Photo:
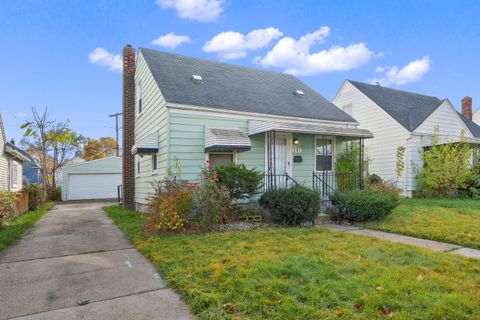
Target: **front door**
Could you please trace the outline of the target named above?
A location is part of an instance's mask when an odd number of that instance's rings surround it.
[[[275,175],[272,182],[276,188],[285,188],[290,186],[291,182],[286,176],[291,176],[291,134],[275,133],[275,139],[274,148],[272,151],[273,167],[270,172]]]

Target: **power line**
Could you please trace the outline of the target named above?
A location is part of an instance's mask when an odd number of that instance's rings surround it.
[[[118,118],[123,114],[121,113],[116,113],[108,116],[111,117],[115,117],[116,127],[115,125],[116,133],[116,141],[115,139],[116,147],[116,155],[118,158],[119,154],[119,142],[118,144],[119,138],[119,127]]]

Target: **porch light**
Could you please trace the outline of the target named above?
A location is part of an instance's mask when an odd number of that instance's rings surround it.
[[[293,139],[293,144],[296,145],[300,144],[299,143],[299,140],[296,138]]]

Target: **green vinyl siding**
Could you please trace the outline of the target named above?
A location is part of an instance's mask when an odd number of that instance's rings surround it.
[[[175,160],[178,159],[181,166],[181,178],[193,181],[198,180],[200,171],[204,165],[206,157],[205,152],[205,126],[232,128],[238,128],[247,133],[248,120],[242,119],[234,119],[230,118],[193,115],[171,112],[169,115],[169,153],[170,166],[175,174]],[[264,134],[251,136],[252,148],[249,152],[239,152],[237,156],[238,163],[243,163],[249,167],[253,167],[263,171],[264,165]]]
[[[142,112],[136,117],[135,126],[135,141],[136,143],[145,137],[151,134],[157,133],[159,137],[159,151],[157,157],[157,166],[156,175],[152,171],[152,158],[149,154],[142,157],[137,156],[135,164],[136,181],[135,188],[135,201],[139,203],[146,203],[149,195],[152,189],[151,184],[153,181],[161,179],[165,174],[168,163],[168,112],[165,101],[150,71],[141,54],[139,53],[135,78],[136,86],[141,82],[143,92],[142,103]],[[137,161],[140,161],[140,174],[137,174]],[[126,153],[131,150],[125,150]]]
[[[143,109],[141,114],[136,118],[135,141],[138,142],[143,138],[153,133],[159,133],[159,148],[157,168],[156,172],[152,172],[151,156],[135,157],[140,164],[140,172],[136,174],[136,182],[135,201],[145,205],[149,196],[153,189],[151,183],[164,177],[168,168],[177,176],[176,163],[178,159],[181,169],[180,178],[191,181],[198,181],[200,172],[205,163],[205,127],[238,128],[247,134],[248,128],[248,119],[224,117],[219,110],[218,116],[201,115],[169,109],[148,67],[140,52],[137,63],[136,84],[141,83],[143,92]],[[315,169],[315,135],[303,134],[292,134],[292,138],[298,139],[300,143],[294,147],[302,148],[295,155],[301,155],[303,161],[299,163],[292,162],[292,177],[299,183],[308,187],[312,186],[312,174]],[[244,163],[247,167],[265,171],[265,133],[250,136],[251,150],[237,153],[237,163]],[[340,146],[342,139],[337,137],[336,144]],[[137,172],[137,161],[135,167],[135,172]]]
[[[294,151],[294,155],[302,156],[302,162],[300,163],[292,162],[292,178],[300,184],[311,188],[312,182],[312,178],[313,172],[315,168],[315,136],[307,134],[293,134],[293,139],[298,139],[299,142],[298,145],[294,145],[293,148],[298,148],[300,152],[296,153]]]

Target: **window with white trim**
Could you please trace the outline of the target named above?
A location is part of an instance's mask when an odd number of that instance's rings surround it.
[[[211,167],[213,168],[226,164],[235,162],[235,156],[234,152],[212,152],[210,153],[209,154],[209,162]]]
[[[333,171],[333,139],[329,138],[324,139],[322,138],[317,138],[316,141],[315,155],[316,159],[316,171]]]
[[[12,187],[16,187],[18,183],[18,165],[16,162],[12,161],[11,172],[11,185]]]
[[[152,162],[152,172],[156,172],[157,170],[157,164],[158,166],[157,159],[157,154],[152,154],[151,158]]]
[[[136,114],[139,115],[141,114],[143,106],[143,89],[142,84],[140,81],[137,85],[136,92]]]
[[[136,174],[139,175],[140,175],[141,171],[141,164],[140,157],[136,156]]]

